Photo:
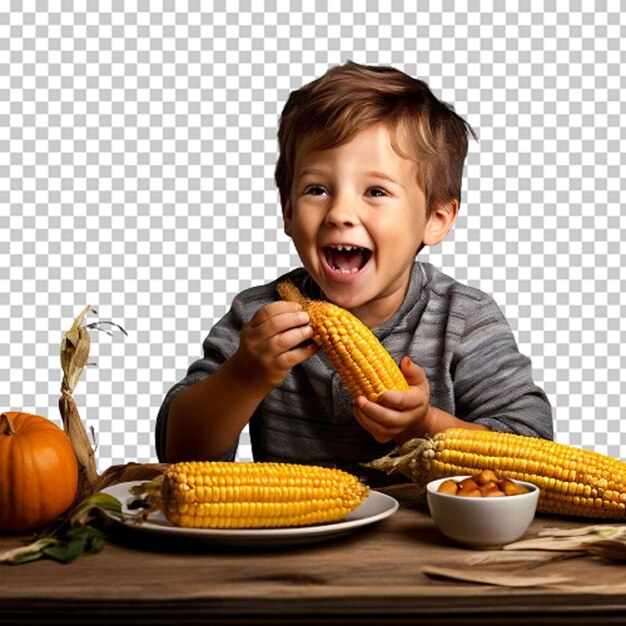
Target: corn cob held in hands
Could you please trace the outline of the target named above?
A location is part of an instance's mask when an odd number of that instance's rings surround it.
[[[368,327],[349,311],[329,302],[320,300],[312,300],[306,297],[289,280],[278,284],[278,292],[284,300],[298,302],[309,315],[311,325],[315,333],[313,339],[323,350],[333,367],[337,371],[354,398],[362,395],[371,401],[376,401],[383,392],[390,390],[408,390],[409,386],[395,361]]]
[[[454,475],[473,474],[485,469],[491,469],[499,475],[536,484],[540,489],[538,512],[570,516],[597,518],[626,519],[626,463],[602,454],[543,439],[499,432],[452,428],[436,434],[431,438],[417,438],[407,441],[386,456],[368,463],[366,467],[379,469],[389,474],[400,473],[407,476],[423,489],[430,480]]]
[[[341,470],[322,467],[281,463],[222,462],[180,462],[170,466],[162,476],[132,489],[133,494],[139,497],[145,494],[145,499],[153,510],[161,510],[170,523],[187,528],[254,528],[300,526],[337,521],[359,506],[368,495],[370,489],[355,476]]]

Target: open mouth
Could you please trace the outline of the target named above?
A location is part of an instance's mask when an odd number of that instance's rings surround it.
[[[371,250],[362,247],[344,244],[340,245],[327,246],[323,247],[323,253],[328,264],[334,271],[344,274],[354,274],[361,270],[367,263],[372,255]]]

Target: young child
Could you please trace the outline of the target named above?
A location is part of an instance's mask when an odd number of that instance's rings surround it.
[[[498,430],[548,438],[553,437],[551,409],[544,392],[533,384],[529,359],[519,353],[512,332],[492,297],[463,285],[415,258],[422,247],[439,244],[453,227],[459,208],[462,174],[471,128],[450,107],[436,99],[426,84],[392,68],[364,66],[348,62],[291,94],[283,110],[278,134],[280,151],[276,174],[286,233],[293,241],[303,266],[267,285],[247,289],[236,297],[227,315],[215,325],[204,342],[204,357],[191,365],[185,378],[168,392],[157,418],[156,441],[159,460],[234,460],[241,431],[248,423],[254,460],[308,463],[339,467],[365,478],[372,487],[392,480],[359,464],[383,455],[400,442],[422,434],[433,434],[451,426]],[[355,402],[314,342],[307,315],[298,304],[280,301],[275,285],[287,277],[309,297],[326,299],[351,311],[369,326],[396,360],[410,386],[410,391],[387,391],[376,404],[361,397]]]

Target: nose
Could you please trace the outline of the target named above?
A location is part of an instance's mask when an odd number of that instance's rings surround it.
[[[354,200],[344,194],[333,197],[328,207],[325,221],[327,225],[336,226],[353,226],[357,224],[359,220]]]

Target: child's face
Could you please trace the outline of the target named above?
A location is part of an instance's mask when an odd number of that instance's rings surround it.
[[[333,149],[315,152],[301,151],[296,160],[291,197],[284,207],[285,231],[293,240],[303,264],[329,300],[355,313],[369,326],[379,325],[392,316],[404,299],[416,253],[422,244],[434,245],[443,239],[453,224],[457,211],[456,200],[437,210],[427,219],[424,193],[417,183],[416,164],[398,155],[392,148],[390,131],[385,124],[376,124],[357,134],[350,142]]]

